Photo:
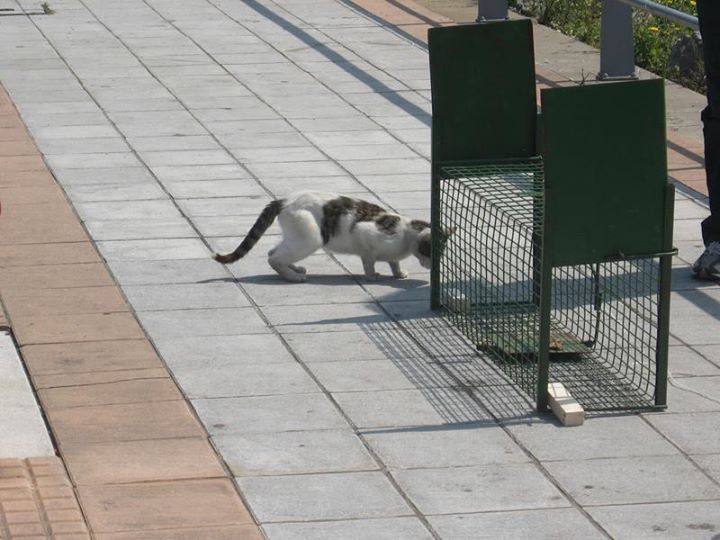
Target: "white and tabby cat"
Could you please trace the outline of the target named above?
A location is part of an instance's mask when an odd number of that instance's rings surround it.
[[[400,268],[399,261],[411,255],[416,256],[422,266],[429,269],[431,248],[430,224],[420,220],[414,220],[389,212],[377,205],[366,201],[328,193],[301,192],[284,199],[273,201],[266,206],[241,244],[231,253],[225,255],[215,254],[214,259],[222,263],[232,263],[246,255],[277,218],[282,231],[282,241],[268,252],[268,263],[281,277],[293,282],[303,282],[306,278],[306,269],[295,264],[321,248],[333,252],[358,255],[362,260],[365,276],[369,280],[376,280],[379,274],[375,273],[375,262],[380,261],[388,262],[394,278],[403,278],[408,275]]]

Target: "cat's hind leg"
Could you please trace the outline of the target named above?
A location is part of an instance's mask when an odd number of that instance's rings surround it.
[[[283,240],[269,252],[268,261],[270,265],[281,277],[293,282],[302,282],[306,280],[306,269],[295,264],[321,248],[323,244],[322,236],[319,228],[311,213],[302,211],[279,215],[278,221],[283,233]]]
[[[282,277],[287,280],[293,282],[304,282],[306,279],[306,272],[305,268],[293,264],[303,259],[317,250],[317,246],[299,245],[293,245],[285,239],[271,251],[268,258],[268,262],[273,269]]]
[[[304,267],[295,265],[293,264],[288,264],[287,266],[292,270],[300,274],[306,274],[306,270]],[[268,257],[271,257],[275,253],[277,246],[271,249],[270,249],[268,253]]]

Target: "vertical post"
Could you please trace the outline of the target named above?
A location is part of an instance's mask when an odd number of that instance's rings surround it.
[[[549,403],[548,389],[550,362],[550,342],[552,285],[552,268],[549,255],[543,246],[543,250],[541,274],[539,315],[540,321],[539,327],[538,346],[537,386],[536,407],[538,412],[543,412],[547,410]],[[547,236],[544,236],[543,245],[547,242]],[[547,220],[547,213],[545,219]]]
[[[507,0],[478,0],[478,15],[476,21],[479,23],[491,21],[504,20],[508,20],[508,4]]]
[[[431,165],[431,239],[432,244],[431,251],[431,309],[436,310],[441,307],[440,298],[440,244],[439,240],[440,236],[440,219],[441,215],[440,208],[440,197],[441,181],[437,164],[433,162]]]
[[[542,235],[540,243],[540,263],[539,304],[538,313],[539,321],[537,377],[536,406],[538,412],[545,412],[549,405],[549,397],[548,392],[550,361],[550,340],[552,297],[552,250],[550,246],[552,240],[549,234],[552,230],[552,190],[543,171],[543,212]]]
[[[656,359],[655,406],[667,406],[667,383],[670,313],[670,297],[672,262],[672,255],[664,255],[660,257],[659,280],[658,321]],[[674,214],[674,185],[668,184],[666,191],[665,206],[664,243],[665,247],[672,247],[672,230]]]
[[[601,29],[600,70],[597,78],[601,80],[618,79],[637,79],[634,62],[634,49],[631,6],[623,3],[618,0],[602,0]]]

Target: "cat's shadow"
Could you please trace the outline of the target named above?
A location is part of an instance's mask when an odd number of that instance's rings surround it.
[[[357,285],[370,286],[377,285],[395,288],[399,290],[409,290],[428,286],[427,280],[407,278],[401,279],[382,275],[375,281],[364,280],[362,276],[352,276],[347,274],[327,275],[309,275],[304,283],[294,283],[287,281],[275,274],[259,274],[250,276],[215,278],[198,281],[199,284],[216,283],[231,283],[281,286],[300,286],[307,285],[340,286]]]

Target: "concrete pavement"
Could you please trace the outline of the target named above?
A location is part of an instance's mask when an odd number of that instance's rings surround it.
[[[308,259],[309,281],[298,286],[279,282],[264,258],[278,231],[274,227],[245,260],[226,268],[209,259],[210,252],[234,247],[268,199],[299,189],[326,189],[359,195],[420,219],[429,217],[429,85],[426,51],[420,39],[430,24],[450,24],[450,20],[406,2],[136,0],[120,3],[66,0],[51,3],[52,15],[0,17],[0,78],[55,180],[26,142],[3,154],[2,193],[0,295],[88,526],[84,538],[409,538],[639,538],[711,538],[720,532],[720,385],[720,288],[688,279],[688,264],[700,253],[698,222],[706,212],[701,190],[695,94],[681,95],[693,109],[670,108],[671,125],[669,159],[671,176],[683,181],[676,204],[676,261],[672,327],[670,407],[665,413],[590,418],[582,428],[567,429],[533,413],[532,404],[428,309],[427,271],[409,262],[410,279],[369,284],[355,278],[362,270],[357,258],[317,254]],[[569,84],[573,69],[557,44],[579,58],[583,47],[539,29],[539,55],[539,84]]]

